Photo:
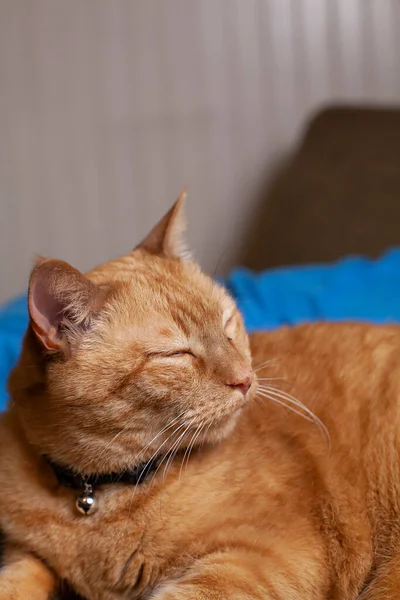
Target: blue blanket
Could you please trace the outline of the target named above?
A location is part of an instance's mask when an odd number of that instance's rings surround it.
[[[235,269],[224,283],[235,298],[244,316],[248,331],[272,329],[285,324],[295,324],[320,320],[360,320],[378,323],[391,322],[400,322],[400,249],[393,249],[375,261],[357,257],[350,257],[330,265],[314,265],[271,270],[258,274],[242,269]],[[0,309],[0,410],[4,408],[6,401],[6,379],[18,356],[22,339],[28,320],[25,295],[16,299]]]

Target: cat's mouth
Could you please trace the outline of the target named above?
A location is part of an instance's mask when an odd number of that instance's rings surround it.
[[[235,394],[234,400],[218,414],[214,414],[211,420],[208,431],[213,434],[218,432],[222,433],[226,428],[230,429],[235,425],[237,420],[242,412],[248,404],[250,399],[249,395],[244,396],[241,394]]]

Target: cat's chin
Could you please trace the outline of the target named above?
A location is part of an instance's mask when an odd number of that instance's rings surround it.
[[[214,423],[209,429],[205,435],[204,438],[205,441],[214,444],[220,442],[231,434],[235,428],[238,420],[245,406],[241,406],[237,408],[236,407],[235,411],[219,420]]]

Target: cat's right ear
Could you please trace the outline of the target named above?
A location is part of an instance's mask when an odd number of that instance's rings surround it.
[[[71,338],[73,336],[88,329],[92,318],[99,306],[101,291],[97,286],[76,269],[63,261],[52,259],[40,259],[34,268],[30,278],[28,298],[28,305],[32,329],[41,343],[46,349],[55,351],[62,350]]]
[[[184,188],[181,193],[178,199],[169,211],[164,216],[141,243],[137,248],[142,248],[152,254],[169,258],[186,259],[190,258],[190,254],[187,248],[184,234],[186,229],[186,220],[184,208],[188,189]]]

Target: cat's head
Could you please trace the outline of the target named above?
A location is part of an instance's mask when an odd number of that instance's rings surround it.
[[[29,441],[54,460],[73,466],[82,471],[106,471],[122,469],[152,455],[187,446],[191,440],[217,442],[232,430],[240,410],[253,394],[254,385],[249,346],[240,313],[226,291],[203,273],[196,263],[183,254],[182,238],[184,227],[183,196],[136,249],[124,257],[107,263],[84,275],[66,263],[58,260],[40,260],[32,271],[29,288],[29,305],[30,321],[20,361],[11,376],[9,386],[13,403]]]

